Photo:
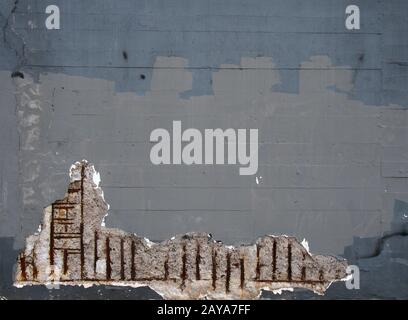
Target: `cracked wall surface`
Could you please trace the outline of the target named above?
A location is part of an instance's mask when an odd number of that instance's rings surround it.
[[[226,244],[254,243],[261,234],[286,234],[309,241],[316,252],[353,258],[344,248],[356,243],[375,243],[388,233],[395,217],[396,203],[408,203],[407,168],[407,40],[407,1],[358,1],[364,16],[360,32],[344,31],[344,2],[316,0],[314,7],[302,1],[258,1],[249,7],[244,2],[194,1],[187,4],[180,0],[163,5],[142,1],[106,1],[103,7],[95,1],[56,1],[62,12],[62,30],[50,32],[44,28],[44,2],[31,0],[4,0],[0,5],[1,44],[0,49],[0,189],[0,229],[1,297],[80,297],[159,297],[147,289],[114,290],[109,288],[67,288],[48,291],[39,285],[16,290],[12,285],[16,258],[27,237],[35,232],[42,219],[42,209],[64,195],[67,182],[66,168],[79,159],[90,159],[101,171],[106,199],[111,205],[108,226],[143,235],[158,242],[190,231],[209,232]],[[156,128],[170,128],[173,120],[181,120],[183,128],[259,128],[259,170],[256,177],[238,177],[235,167],[198,167],[152,166],[149,160],[149,133]],[[408,297],[402,275],[406,270],[402,236],[390,238],[390,251],[379,260],[368,258],[360,290],[346,290],[343,283],[334,283],[324,297]],[[299,294],[295,291],[284,298],[317,298],[312,294]],[[373,254],[370,246],[365,244],[366,256]],[[363,259],[355,259],[355,264],[364,264]]]
[[[226,246],[212,239],[211,235],[203,233],[191,233],[179,235],[160,243],[153,243],[146,239],[118,229],[112,229],[101,226],[107,213],[108,206],[104,200],[102,190],[94,178],[96,174],[94,167],[83,160],[72,166],[70,170],[71,181],[64,199],[56,201],[44,210],[44,218],[38,234],[28,237],[25,250],[18,256],[16,279],[16,286],[46,284],[81,285],[85,286],[105,284],[136,287],[147,285],[167,299],[188,299],[210,298],[251,299],[261,296],[261,290],[277,291],[285,289],[306,288],[322,295],[331,283],[345,278],[347,263],[334,257],[310,254],[307,249],[293,237],[283,236],[266,236],[257,240],[255,245],[242,245],[238,247]]]

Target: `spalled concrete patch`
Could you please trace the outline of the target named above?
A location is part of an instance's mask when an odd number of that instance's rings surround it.
[[[87,161],[81,161],[72,166],[70,171],[71,181],[64,199],[56,201],[45,209],[43,222],[38,233],[27,238],[25,251],[19,254],[15,285],[20,286],[40,284],[51,285],[80,285],[85,287],[102,284],[137,287],[147,285],[167,299],[208,298],[215,299],[236,298],[253,299],[259,297],[262,289],[278,292],[295,288],[306,288],[322,295],[331,283],[343,279],[346,275],[347,262],[330,256],[314,255],[309,253],[307,246],[299,243],[294,237],[269,235],[258,239],[254,245],[226,246],[204,233],[191,233],[180,235],[160,243],[154,243],[144,238],[120,230],[103,227],[103,222],[109,208],[103,197],[103,192],[99,186],[99,175]]]

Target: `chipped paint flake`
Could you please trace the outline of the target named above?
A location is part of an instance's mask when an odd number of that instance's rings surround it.
[[[310,253],[309,244],[307,240],[305,239],[303,239],[301,243],[301,245],[305,248],[308,253]]]

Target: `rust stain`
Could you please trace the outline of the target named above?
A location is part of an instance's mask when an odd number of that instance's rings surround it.
[[[131,280],[134,281],[136,277],[135,260],[135,243],[132,239],[131,246]]]
[[[124,252],[124,239],[121,239],[120,244],[120,276],[121,280],[125,280],[125,264],[124,257],[125,259]]]
[[[304,266],[302,266],[301,273],[301,281],[306,281],[306,267]],[[306,259],[306,254],[304,253],[302,253],[302,260],[303,264]],[[336,276],[339,276],[339,274],[336,274]]]
[[[181,286],[182,291],[185,287],[185,282],[187,278],[187,258],[186,245],[187,244],[183,243],[182,250],[182,270],[180,276],[182,281]]]
[[[319,281],[324,281],[324,271],[323,270],[319,270]]]
[[[288,257],[288,267],[287,269],[288,281],[291,281],[292,279],[292,246],[289,242],[288,247],[288,253],[287,251]]]
[[[81,193],[80,202],[81,217],[80,230],[80,252],[81,276],[81,278],[84,278],[85,253],[84,250],[84,187],[85,171],[85,167],[83,164],[81,167],[81,174],[80,195]]]
[[[98,233],[96,230],[94,233],[94,273],[98,272],[97,271],[98,252]]]
[[[63,262],[63,274],[66,275],[68,271],[68,253],[67,249],[64,249]]]
[[[169,277],[169,269],[168,262],[169,258],[167,257],[164,263],[164,280],[167,281]]]
[[[201,251],[200,245],[197,240],[196,257],[196,280],[200,280],[201,279],[200,270],[201,256],[200,249]]]
[[[272,280],[275,281],[276,279],[276,261],[277,247],[276,240],[273,241],[272,254]]]
[[[106,257],[106,278],[107,280],[111,280],[111,274],[112,270],[111,265],[111,256],[110,258],[111,253],[110,242],[110,238],[108,237],[106,237],[105,251]]]
[[[240,288],[242,289],[244,288],[245,280],[245,263],[244,258],[241,258],[240,261]]]
[[[256,246],[256,280],[259,280],[260,278],[260,266],[261,268],[260,263],[260,247],[257,243]]]
[[[212,286],[213,290],[216,290],[217,272],[217,253],[215,249],[216,248],[212,248]]]
[[[52,206],[52,213],[51,217],[50,236],[50,240],[49,253],[50,265],[54,265],[54,214],[55,208],[53,203]]]
[[[226,260],[227,258],[226,264],[227,262],[226,271],[225,288],[226,293],[228,293],[230,292],[230,288],[231,270],[231,255],[228,251]]]
[[[24,253],[20,253],[19,255],[20,263],[21,277],[23,281],[27,281],[27,277],[26,266],[25,256]]]

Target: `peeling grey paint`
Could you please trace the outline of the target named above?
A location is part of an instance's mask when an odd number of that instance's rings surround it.
[[[374,108],[348,98],[346,94],[327,90],[328,83],[342,90],[351,90],[352,72],[346,69],[326,70],[323,74],[310,69],[331,67],[331,61],[326,57],[314,57],[303,63],[300,75],[300,94],[269,93],[268,88],[280,82],[279,73],[269,69],[274,65],[272,58],[243,58],[239,66],[231,65],[217,73],[213,80],[214,96],[193,97],[187,100],[179,98],[179,93],[191,88],[193,76],[189,69],[180,69],[188,63],[185,59],[160,57],[156,60],[151,91],[144,96],[115,92],[113,83],[102,80],[56,74],[41,75],[39,85],[28,75],[23,79],[15,78],[19,121],[22,194],[25,214],[22,218],[23,233],[16,234],[19,243],[36,229],[41,219],[40,209],[64,193],[66,167],[80,158],[92,159],[102,172],[105,191],[113,211],[109,221],[112,225],[156,239],[194,230],[209,231],[225,242],[253,242],[260,233],[283,233],[309,239],[317,251],[324,253],[342,253],[344,245],[350,244],[354,235],[367,236],[382,233],[382,221],[386,219],[393,184],[382,169],[392,161],[383,155],[387,148],[382,144],[394,146],[404,139],[392,123],[396,112],[405,112],[403,108],[385,106]],[[259,128],[259,175],[263,179],[237,177],[235,167],[198,166],[194,167],[154,166],[149,162],[150,132],[158,127],[170,129],[173,119],[182,120],[183,126],[201,129],[214,127]],[[234,222],[231,229],[224,229],[231,216]],[[255,66],[260,69],[244,70]]]
[[[358,237],[378,246],[378,237],[389,230],[396,200],[408,202],[407,167],[407,44],[406,37],[408,4],[404,1],[356,1],[362,12],[362,29],[357,32],[344,31],[344,1],[266,1],[258,0],[249,6],[243,1],[174,1],[161,5],[145,1],[105,1],[102,7],[98,1],[54,1],[60,6],[63,20],[61,31],[49,32],[44,28],[44,2],[32,0],[5,0],[0,3],[0,23],[4,45],[0,46],[0,151],[0,236],[4,245],[1,275],[9,285],[14,256],[26,237],[37,229],[43,207],[64,194],[67,166],[79,158],[88,158],[101,169],[106,197],[113,207],[107,225],[147,235],[154,240],[162,240],[173,234],[194,230],[208,231],[227,243],[252,242],[259,235],[267,232],[282,233],[308,238],[316,252],[339,254]],[[192,127],[259,127],[261,138],[259,178],[241,180],[225,168],[149,168],[147,136],[153,128],[164,127],[172,120],[180,120]],[[406,289],[399,280],[406,258],[398,253],[406,238],[400,235],[387,239],[391,252],[379,254],[381,267],[390,278],[379,276],[380,272],[362,272],[362,289],[358,292],[346,290],[343,284],[336,284],[327,291],[327,297],[406,297]],[[4,284],[0,295],[7,297],[45,297],[92,296],[96,291],[63,290],[59,293],[33,289],[17,291]],[[141,298],[146,291],[136,291],[122,296]],[[117,296],[108,287],[102,297]],[[295,298],[302,296],[295,293],[286,297]],[[382,286],[382,294],[373,289]],[[374,270],[372,261],[366,269]]]
[[[287,93],[298,92],[298,80],[299,65],[313,55],[329,55],[336,66],[348,66],[353,72],[355,89],[350,95],[367,103],[378,105],[392,103],[405,104],[407,96],[402,86],[393,79],[407,77],[407,71],[404,65],[404,50],[392,50],[396,45],[404,47],[404,28],[395,28],[395,25],[406,26],[405,14],[408,10],[407,5],[404,1],[357,1],[363,13],[361,30],[353,33],[344,29],[344,8],[348,3],[342,0],[321,1],[311,4],[305,4],[298,0],[283,3],[260,0],[250,6],[244,1],[219,3],[211,0],[190,2],[180,1],[157,5],[144,1],[108,1],[101,7],[97,2],[85,5],[80,1],[65,2],[60,0],[52,2],[61,8],[63,27],[58,32],[47,33],[44,26],[45,14],[45,4],[31,0],[16,1],[13,26],[21,39],[26,39],[26,46],[16,45],[19,55],[24,57],[26,69],[37,75],[43,70],[113,80],[118,91],[132,91],[142,94],[149,90],[154,61],[159,56],[179,56],[187,59],[194,78],[192,89],[182,93],[182,97],[212,94],[211,76],[224,64],[237,64],[242,57],[275,56],[282,83],[274,88]],[[387,84],[383,92],[379,91],[383,83],[374,81],[383,76]],[[368,82],[376,86],[374,90],[367,87]],[[123,58],[122,51],[127,51],[128,59]],[[72,36],[80,32],[82,36],[78,39]],[[52,47],[47,47],[47,43],[53,43]],[[139,78],[142,73],[146,79]],[[346,50],[337,50],[338,46]]]

